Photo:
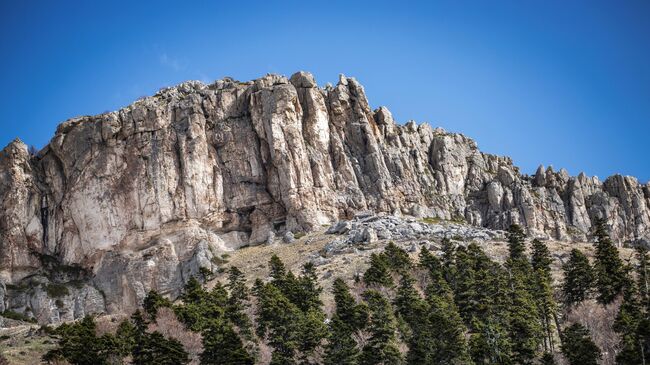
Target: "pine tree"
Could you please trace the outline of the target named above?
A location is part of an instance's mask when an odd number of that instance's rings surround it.
[[[459,314],[453,299],[453,295],[446,281],[441,277],[434,280],[427,290],[427,298],[428,314],[421,319],[426,325],[426,332],[419,337],[425,338],[430,337],[431,341],[426,343],[428,347],[426,362],[419,362],[417,358],[412,358],[409,351],[408,364],[472,364],[473,362],[470,356],[469,347],[466,337],[467,330]]]
[[[617,249],[612,242],[607,231],[605,220],[596,220],[594,236],[596,238],[595,247],[595,259],[594,264],[595,284],[598,294],[598,301],[602,304],[609,304],[622,292],[624,285],[624,266]]]
[[[532,268],[525,254],[525,235],[520,226],[512,225],[508,231],[509,257],[506,263],[506,267],[509,273],[510,300],[509,313],[509,330],[512,342],[513,361],[519,364],[529,364],[536,356],[542,337],[543,331],[540,321],[540,315],[533,294],[535,289],[534,278],[531,274]]]
[[[189,355],[184,349],[181,343],[174,339],[168,339],[158,332],[149,333],[143,332],[137,338],[136,345],[132,354],[132,363],[135,365],[180,365],[190,363]]]
[[[508,282],[508,276],[502,267],[488,258],[482,249],[474,243],[470,243],[467,248],[459,247],[456,251],[455,266],[456,270],[456,288],[454,294],[456,304],[467,328],[470,332],[470,347],[472,358],[476,364],[509,364],[512,354],[512,343],[508,332],[509,328],[510,296]]]
[[[464,320],[467,325],[471,326],[479,311],[477,306],[479,302],[477,299],[480,294],[478,290],[480,283],[477,282],[477,261],[484,258],[473,255],[464,247],[459,247],[456,252],[456,260],[455,265],[456,271],[453,288],[454,288],[455,301]]]
[[[267,337],[274,350],[272,357],[272,364],[292,364],[299,360],[304,363],[309,362],[309,357],[315,352],[327,335],[327,328],[325,324],[325,316],[321,308],[321,302],[319,297],[321,289],[317,282],[317,278],[314,266],[308,263],[303,268],[303,274],[299,277],[288,271],[280,259],[274,254],[269,263],[272,280],[269,284],[256,283],[254,291],[258,297],[258,327],[257,332],[259,337]]]
[[[320,296],[322,289],[318,283],[318,280],[314,265],[310,261],[304,265],[302,274],[298,280],[298,285],[295,304],[304,312],[306,312],[311,309],[319,309],[322,305],[322,301],[320,300]]]
[[[540,320],[543,331],[545,334],[543,343],[546,351],[554,351],[553,324],[557,314],[557,305],[554,298],[552,283],[551,268],[550,266],[552,262],[549,249],[545,244],[534,238],[532,245],[531,263],[534,271],[534,285],[533,294],[540,316]]]
[[[328,329],[325,323],[325,316],[320,308],[311,308],[301,314],[299,326],[299,344],[298,348],[300,361],[304,364],[311,363],[310,358],[320,346],[328,334]]]
[[[398,273],[406,271],[412,268],[413,264],[407,252],[397,246],[391,240],[386,247],[383,254],[390,269]]]
[[[392,277],[389,270],[389,265],[385,256],[386,255],[373,253],[370,258],[370,267],[366,271],[363,276],[363,280],[368,286],[375,285],[387,287],[392,287],[394,284]]]
[[[636,268],[637,277],[637,286],[641,303],[646,311],[650,311],[650,261],[647,248],[642,245],[636,246],[637,270]]]
[[[556,362],[554,357],[551,353],[547,352],[543,354],[543,355],[540,359],[540,365],[556,365]]]
[[[228,282],[227,287],[230,293],[228,297],[228,302],[226,310],[226,314],[232,323],[236,326],[243,337],[250,340],[252,335],[252,323],[245,311],[250,305],[249,290],[246,285],[243,273],[237,268],[237,267],[233,266],[229,269]]]
[[[511,270],[509,279],[511,291],[511,303],[509,307],[509,332],[511,337],[513,357],[514,362],[518,364],[529,364],[536,356],[543,334],[539,319],[540,317],[533,297],[526,284],[527,278],[520,272]]]
[[[155,320],[158,309],[162,307],[172,307],[172,302],[165,298],[156,291],[152,289],[147,295],[144,300],[143,307],[144,311],[153,319]]]
[[[240,338],[229,323],[219,320],[211,320],[202,333],[202,341],[204,349],[200,356],[200,364],[212,364],[217,365],[221,364],[244,365],[254,365],[254,358],[246,351]]]
[[[273,254],[269,261],[270,275],[272,281],[276,288],[280,289],[286,295],[290,291],[289,284],[287,281],[287,277],[288,273],[286,267],[277,255]]]
[[[335,312],[330,322],[330,329],[331,333],[327,347],[324,362],[327,365],[352,365],[357,364],[358,357],[360,352],[355,339],[363,328],[365,328],[368,316],[367,309],[364,305],[357,304],[350,293],[349,288],[342,279],[336,278],[333,284],[333,291],[336,307]]]
[[[511,261],[515,261],[519,260],[526,261],[525,250],[525,233],[521,227],[517,224],[513,224],[509,227],[507,235],[509,252],[509,258]]]
[[[325,324],[325,315],[321,308],[322,304],[320,297],[322,289],[318,283],[317,275],[313,264],[309,262],[303,266],[302,274],[296,281],[294,287],[295,294],[292,301],[302,312],[300,327],[300,337],[299,344],[300,358],[303,363],[307,362],[309,357],[313,354],[327,336],[327,327]]]
[[[428,274],[433,278],[444,278],[444,268],[442,263],[440,259],[432,254],[426,247],[423,247],[419,254],[419,259],[418,266],[427,270]]]
[[[266,338],[268,343],[273,349],[271,364],[296,364],[295,359],[299,344],[300,337],[301,313],[297,306],[287,299],[279,288],[272,283],[268,283],[260,286],[256,285],[256,294],[258,298],[257,318],[258,322],[257,334],[262,339]]]
[[[427,363],[432,351],[433,343],[433,339],[429,330],[431,327],[428,320],[429,306],[422,298],[414,286],[414,280],[408,273],[404,273],[400,281],[394,302],[394,306],[398,321],[398,326],[409,348],[407,356],[407,364],[414,364],[418,363],[423,364]]]
[[[623,300],[619,308],[619,311],[614,323],[614,330],[621,336],[621,348],[616,357],[617,364],[625,365],[640,364],[643,362],[644,355],[642,345],[643,339],[638,337],[638,332],[639,326],[644,318],[643,308],[638,298],[637,287],[628,276],[623,291]]]
[[[228,305],[228,294],[224,287],[218,282],[210,292],[204,289],[197,280],[192,278],[185,287],[185,292],[180,296],[183,300],[183,305],[174,307],[174,311],[180,321],[184,323],[190,330],[200,332],[209,324],[209,320],[214,319],[224,319],[226,316],[226,309]]]
[[[561,348],[562,352],[571,365],[596,365],[602,357],[600,350],[593,342],[587,329],[579,323],[575,323],[564,330],[562,334]]]
[[[477,282],[481,289],[479,299],[480,306],[468,326],[471,330],[470,343],[470,348],[473,360],[477,364],[510,364],[512,356],[512,343],[509,331],[509,311],[510,301],[508,297],[508,280],[505,271],[498,264],[490,263],[489,267],[477,269]]]
[[[172,339],[168,339],[158,332],[147,333],[147,323],[139,309],[131,316],[134,326],[134,330],[133,334],[134,342],[131,354],[133,365],[158,365],[186,364],[190,362],[189,355],[178,341]]]
[[[417,322],[422,314],[422,311],[418,311],[417,307],[422,306],[426,303],[424,301],[420,296],[414,286],[415,281],[411,275],[407,273],[405,273],[400,280],[394,303],[396,313],[410,325]]]
[[[562,286],[562,295],[565,306],[569,307],[579,303],[589,298],[594,279],[592,268],[587,257],[579,249],[572,249],[567,263],[563,266],[564,276],[564,280]]]
[[[445,280],[449,283],[450,287],[455,291],[455,283],[456,269],[455,265],[456,257],[456,245],[448,238],[446,237],[441,240],[441,248],[442,254],[441,259],[443,267],[444,276]]]
[[[183,293],[180,298],[186,303],[198,303],[204,300],[207,296],[207,292],[203,288],[200,282],[192,275],[186,284],[184,288]]]
[[[552,260],[550,252],[546,244],[537,239],[533,239],[532,243],[531,264],[534,271],[541,270],[550,277],[551,273],[551,268]]]
[[[373,365],[377,364],[392,365],[398,365],[403,363],[402,357],[397,345],[396,332],[396,321],[390,303],[378,292],[374,290],[369,290],[364,293],[364,298],[368,305],[370,314],[370,323],[368,329],[370,336],[366,344],[363,348],[359,361],[359,365]]]
[[[121,322],[116,331],[115,338],[116,340],[113,352],[117,354],[121,357],[126,357],[132,352],[135,345],[135,334],[136,328],[129,320],[125,320]]]
[[[74,323],[64,323],[55,330],[55,334],[59,337],[57,347],[44,355],[43,359],[48,362],[57,359],[66,359],[70,364],[81,365],[107,364],[109,353],[104,343],[97,338],[96,333],[96,325],[94,319],[90,316],[86,316],[81,321]]]

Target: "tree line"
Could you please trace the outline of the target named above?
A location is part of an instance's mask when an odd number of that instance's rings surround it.
[[[476,243],[456,244],[447,239],[442,241],[440,256],[422,247],[416,261],[391,241],[382,252],[370,254],[368,269],[351,283],[336,277],[331,288],[334,304],[331,316],[326,316],[321,298],[323,291],[312,263],[306,263],[296,275],[275,255],[268,261],[269,279],[247,286],[244,275],[237,267],[230,267],[227,281],[208,290],[195,278],[190,279],[176,304],[153,291],[148,294],[141,309],[120,324],[115,333],[96,336],[95,320],[89,316],[76,323],[64,324],[55,329],[59,345],[43,357],[47,361],[64,359],[73,364],[185,364],[190,362],[189,354],[178,341],[147,330],[161,307],[170,308],[187,329],[201,334],[203,349],[198,358],[200,364],[253,364],[260,361],[264,349],[271,349],[270,364],[370,365],[375,364],[553,364],[560,355],[571,365],[597,364],[602,356],[588,329],[579,323],[564,323],[563,313],[589,299],[604,305],[621,301],[613,326],[620,337],[617,364],[645,364],[650,350],[650,299],[647,268],[648,254],[643,247],[637,248],[635,264],[625,263],[608,235],[605,221],[595,224],[593,265],[583,252],[574,248],[563,267],[564,278],[558,289],[554,288],[551,267],[553,259],[546,243],[535,239],[528,245],[523,229],[513,224],[508,231],[508,256],[504,263],[495,262]]]

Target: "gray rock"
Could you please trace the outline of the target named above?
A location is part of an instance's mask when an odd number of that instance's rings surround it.
[[[317,257],[311,260],[311,263],[315,266],[321,266],[327,264],[330,260],[324,257],[320,256]]]
[[[352,225],[349,221],[340,221],[334,224],[335,225],[330,226],[326,232],[328,234],[344,234],[348,232],[351,229]]]
[[[284,243],[291,243],[295,242],[295,238],[293,233],[290,231],[288,231],[284,233],[282,238]]]
[[[366,227],[363,231],[363,241],[369,243],[373,243],[377,241],[378,239],[377,235],[374,229],[370,227]]]
[[[6,291],[6,287],[4,283],[0,282],[0,312],[1,312],[5,311],[6,307],[5,302]]]

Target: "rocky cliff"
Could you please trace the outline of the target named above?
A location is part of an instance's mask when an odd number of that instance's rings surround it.
[[[26,145],[16,139],[0,153],[0,309],[12,309],[48,322],[74,318],[93,312],[129,310],[139,303],[150,288],[174,296],[188,276],[216,268],[215,255],[247,245],[272,242],[277,234],[311,230],[368,211],[445,219],[501,230],[514,222],[526,226],[529,235],[567,240],[585,240],[595,217],[608,218],[612,234],[619,242],[645,240],[650,236],[650,184],[642,185],[633,177],[613,176],[603,181],[581,174],[576,177],[540,167],[533,177],[521,174],[510,158],[481,153],[472,139],[423,124],[396,124],[387,108],[371,109],[362,87],[355,79],[341,76],[337,86],[318,87],[311,74],[300,72],[289,78],[272,74],[247,83],[225,78],[209,85],[191,81],[161,91],[116,112],[72,119],[60,125],[50,143],[37,154],[30,154]]]

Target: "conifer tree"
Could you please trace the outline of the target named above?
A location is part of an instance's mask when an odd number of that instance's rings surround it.
[[[595,259],[594,263],[595,285],[598,295],[597,300],[602,304],[610,304],[622,291],[625,284],[624,266],[619,254],[618,250],[614,245],[609,236],[605,220],[600,219],[595,222],[595,228],[594,237],[596,238],[595,247]]]
[[[433,351],[433,337],[430,331],[431,327],[428,316],[429,314],[429,305],[422,298],[414,286],[414,280],[408,273],[404,273],[401,278],[394,302],[394,306],[398,321],[398,326],[409,348],[407,356],[407,364],[414,364],[418,363],[423,364],[428,363]]]
[[[540,359],[540,365],[556,365],[556,362],[554,357],[551,353],[547,352],[545,353],[544,353]]]
[[[210,292],[206,291],[198,282],[197,280],[192,278],[186,286],[185,291],[181,296],[183,300],[183,305],[174,307],[174,311],[180,321],[181,321],[191,330],[199,332],[203,330],[208,324],[210,319],[225,319],[228,300],[228,294],[224,287],[218,282]]]
[[[368,317],[367,307],[365,305],[357,304],[351,294],[347,285],[342,279],[336,278],[333,284],[333,291],[336,308],[331,320],[330,325],[331,334],[329,340],[326,350],[324,362],[327,365],[352,365],[357,364],[358,357],[360,352],[357,346],[356,338],[361,330],[365,328]]]
[[[268,337],[269,343],[274,349],[272,357],[272,364],[292,364],[299,360],[305,364],[327,335],[327,328],[325,324],[325,316],[321,308],[321,302],[319,297],[321,289],[317,282],[317,278],[314,266],[308,262],[303,268],[303,274],[297,278],[292,272],[287,270],[283,262],[274,254],[269,263],[272,280],[269,284],[256,283],[255,290],[258,300],[258,337]]]
[[[417,322],[425,311],[419,311],[417,307],[425,305],[425,303],[413,285],[415,281],[411,275],[407,273],[405,273],[400,280],[394,303],[396,313],[410,325]]]
[[[509,228],[507,233],[509,254],[509,259],[513,261],[519,260],[528,262],[525,255],[525,233],[521,227],[516,224],[512,224]]]
[[[639,327],[646,316],[638,297],[637,287],[628,276],[623,292],[623,300],[619,308],[619,311],[614,323],[614,329],[620,335],[621,341],[621,348],[616,357],[617,364],[625,365],[640,364],[644,361],[645,353],[643,344],[644,338],[639,335]]]
[[[74,323],[64,323],[55,330],[55,334],[59,337],[57,348],[50,351],[43,356],[44,360],[49,362],[58,359],[66,359],[70,364],[81,365],[107,364],[109,352],[104,343],[97,338],[96,333],[96,325],[94,319],[90,316],[86,316],[81,321]]]
[[[257,317],[258,323],[257,333],[260,338],[266,338],[269,344],[273,349],[271,364],[296,364],[296,353],[298,349],[300,339],[301,313],[297,306],[287,299],[279,288],[277,288],[272,282],[261,286],[256,286],[256,294],[258,297]]]
[[[511,364],[512,350],[511,336],[509,332],[509,311],[510,301],[508,295],[508,280],[505,270],[495,263],[490,263],[486,267],[482,267],[477,270],[477,282],[480,288],[479,303],[483,303],[472,317],[468,325],[471,330],[470,343],[470,348],[473,360],[477,364]]]
[[[519,364],[529,364],[536,357],[543,331],[540,321],[539,308],[532,293],[535,289],[534,284],[534,278],[531,274],[532,268],[525,254],[525,234],[519,225],[512,225],[508,232],[509,256],[506,265],[509,275],[510,298],[511,302],[509,308],[509,331],[512,343],[512,360]]]
[[[597,365],[602,356],[600,350],[592,340],[588,331],[585,327],[578,323],[575,323],[564,330],[562,334],[561,348],[562,352],[568,361],[570,365]]]
[[[594,279],[592,268],[587,257],[580,250],[573,248],[570,253],[568,262],[563,266],[564,276],[564,280],[562,286],[562,296],[565,306],[569,307],[582,302],[589,298]]]
[[[229,323],[222,320],[210,320],[202,332],[203,351],[200,356],[200,363],[205,365],[210,364],[218,365],[222,364],[243,365],[254,365],[254,358],[246,351],[240,338]]]
[[[380,254],[372,253],[370,257],[370,267],[366,271],[363,276],[363,280],[368,286],[375,285],[387,287],[392,287],[394,284],[392,277],[389,270],[389,265],[386,258],[384,254]]]
[[[158,309],[162,307],[171,307],[172,305],[171,301],[161,295],[156,291],[152,289],[147,295],[144,300],[143,307],[144,311],[153,319],[155,320]]]
[[[195,276],[191,276],[187,283],[184,285],[183,293],[180,298],[186,303],[198,303],[205,300],[207,293],[202,286]]]
[[[383,254],[390,269],[398,273],[401,273],[408,270],[412,268],[413,264],[407,252],[399,247],[391,240],[386,247]]]
[[[419,259],[418,266],[427,270],[428,274],[433,278],[444,278],[444,268],[442,263],[440,259],[432,254],[426,247],[423,247],[419,254]]]
[[[296,304],[301,310],[305,312],[311,309],[319,309],[322,305],[320,298],[320,296],[322,289],[318,283],[315,267],[312,262],[307,262],[303,267],[303,271],[301,276],[298,280],[298,293],[296,296]]]
[[[540,316],[540,320],[543,331],[545,335],[543,343],[546,351],[554,351],[553,324],[557,314],[557,307],[554,297],[552,284],[551,267],[552,261],[548,247],[541,241],[534,239],[532,245],[531,263],[534,271],[534,283],[533,294]]]
[[[189,355],[184,349],[181,343],[174,339],[165,338],[162,334],[158,332],[149,333],[143,332],[137,338],[136,345],[132,354],[132,363],[135,365],[180,365],[190,363]]]
[[[537,239],[533,239],[532,243],[531,264],[534,271],[541,270],[546,275],[550,277],[551,273],[551,268],[552,260],[550,252],[546,244],[541,241]]]
[[[426,325],[426,332],[420,335],[423,339],[428,337],[432,340],[427,342],[427,355],[424,362],[419,362],[419,358],[413,358],[409,351],[408,364],[472,364],[466,334],[467,330],[453,300],[453,295],[446,281],[441,276],[433,280],[427,291],[427,300],[428,314],[421,319]]]
[[[650,311],[650,260],[648,256],[648,251],[646,247],[642,245],[640,245],[635,248],[637,261],[637,267],[636,271],[637,275],[637,288],[639,295],[641,304],[645,309],[646,312]]]
[[[252,333],[251,329],[252,327],[251,321],[245,311],[250,305],[249,290],[245,283],[244,275],[237,267],[233,266],[229,269],[228,282],[227,287],[230,293],[229,293],[226,313],[231,322],[238,328],[243,337],[250,340]]]
[[[132,352],[135,345],[135,333],[136,329],[134,325],[127,319],[122,321],[118,327],[116,331],[115,338],[115,344],[113,352],[117,354],[121,357],[126,357]]]
[[[277,255],[273,254],[269,261],[270,275],[275,286],[282,291],[285,295],[289,291],[287,287],[287,270],[284,264]]]
[[[366,344],[363,348],[359,360],[359,365],[372,365],[376,364],[393,365],[398,365],[404,363],[397,344],[396,333],[396,321],[390,303],[378,292],[374,290],[369,290],[364,293],[364,298],[368,305],[370,316],[370,323],[368,329],[370,336]]]
[[[509,315],[510,299],[508,284],[508,277],[502,267],[488,258],[482,249],[474,243],[470,243],[467,247],[459,247],[455,253],[456,286],[454,295],[459,312],[470,332],[470,347],[472,358],[476,364],[506,364],[510,362],[512,345],[508,331],[509,327]]]
[[[159,364],[163,365],[182,364],[186,364],[190,362],[189,355],[178,341],[172,339],[168,339],[158,332],[150,333],[146,332],[147,324],[141,312],[138,309],[131,317],[134,324],[134,343],[131,355],[133,365],[154,365]]]
[[[441,259],[443,267],[444,276],[445,280],[449,283],[450,287],[455,291],[455,281],[456,269],[455,265],[456,257],[456,245],[448,238],[446,237],[441,240],[441,248],[442,254]]]
[[[477,304],[479,303],[477,299],[480,293],[477,289],[481,283],[477,283],[477,260],[482,258],[471,254],[465,247],[459,247],[456,252],[456,260],[455,264],[456,272],[456,276],[453,288],[454,288],[455,301],[459,309],[459,311],[465,322],[470,327],[474,319],[478,312]]]

